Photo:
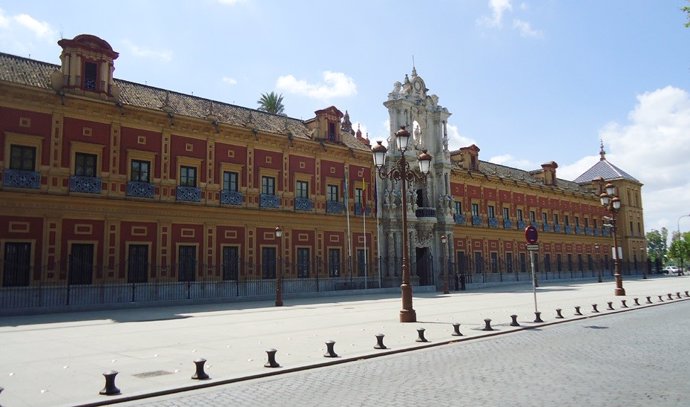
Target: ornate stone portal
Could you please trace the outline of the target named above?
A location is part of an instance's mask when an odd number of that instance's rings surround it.
[[[424,81],[413,66],[411,75],[405,75],[403,82],[396,82],[384,105],[389,110],[390,126],[386,164],[388,170],[401,157],[395,146],[394,133],[403,125],[413,134],[406,156],[412,170],[418,170],[417,156],[424,150],[432,155],[431,170],[424,184],[420,183],[408,186],[408,208],[401,208],[401,187],[399,182],[378,179],[378,199],[381,216],[380,231],[384,285],[395,286],[400,284],[400,272],[402,249],[402,213],[406,210],[408,225],[411,281],[416,285],[432,285],[441,286],[441,253],[443,249],[440,238],[444,234],[448,236],[448,245],[452,247],[452,231],[453,223],[449,183],[451,166],[446,124],[450,114],[447,109],[439,105],[437,95],[429,95]]]

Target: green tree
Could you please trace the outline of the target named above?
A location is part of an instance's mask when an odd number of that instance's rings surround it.
[[[668,235],[668,231],[665,227],[661,227],[661,231],[654,229],[646,234],[648,257],[653,261],[657,261],[657,259],[662,262],[663,262],[667,254],[668,249],[667,244]]]
[[[690,231],[682,234],[674,233],[671,244],[669,248],[669,256],[676,261],[678,265],[688,265],[685,261],[690,253]]]
[[[685,6],[680,9],[685,13],[686,13],[687,21],[684,26],[690,28],[690,6]]]
[[[259,106],[258,110],[264,111],[270,113],[280,115],[284,115],[283,95],[273,92],[268,93],[262,93],[260,99],[256,102]]]

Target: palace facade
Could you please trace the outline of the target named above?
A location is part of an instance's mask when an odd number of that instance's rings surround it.
[[[62,49],[60,66],[0,53],[0,280],[4,288],[54,285],[101,286],[109,284],[274,281],[279,273],[293,291],[308,290],[303,282],[316,280],[315,290],[396,286],[400,284],[401,216],[400,184],[378,178],[372,163],[370,141],[353,129],[349,117],[333,106],[317,111],[310,120],[300,120],[117,79],[113,76],[118,55],[106,41],[88,34],[58,41]],[[392,130],[405,125],[413,132],[414,146],[408,153],[412,164],[422,149],[433,155],[432,170],[426,181],[411,185],[407,208],[410,258],[414,284],[440,286],[445,265],[455,281],[519,279],[529,271],[522,229],[533,223],[541,233],[538,269],[546,278],[585,275],[599,268],[608,270],[612,243],[599,200],[598,176],[617,185],[623,205],[617,224],[624,259],[635,264],[646,260],[640,182],[608,162],[602,148],[600,161],[574,182],[556,178],[557,163],[549,162],[536,171],[526,171],[481,161],[476,145],[449,151],[446,125],[450,114],[429,91],[415,70],[395,85],[386,102]],[[389,163],[400,157],[394,148],[389,148]]]

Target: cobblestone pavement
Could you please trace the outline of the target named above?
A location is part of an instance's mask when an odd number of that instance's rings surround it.
[[[503,335],[312,370],[159,398],[121,404],[125,406],[325,406],[402,406],[425,405],[445,406],[464,405],[495,406],[690,406],[690,348],[690,301],[681,301],[622,313],[611,314]]]

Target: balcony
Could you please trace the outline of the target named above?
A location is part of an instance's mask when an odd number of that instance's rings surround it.
[[[131,197],[146,198],[154,198],[155,189],[151,183],[146,182],[134,181],[127,182],[126,195]]]
[[[498,219],[494,217],[495,218],[489,218],[488,221],[488,226],[491,228],[497,228],[498,226]]]
[[[475,226],[481,225],[481,217],[477,215],[473,215],[472,218],[472,225]]]
[[[415,214],[417,218],[436,218],[436,212],[435,208],[431,207],[420,207],[415,210]]]
[[[197,187],[178,186],[176,189],[176,200],[180,202],[201,202],[201,189]]]
[[[3,176],[3,185],[6,187],[33,189],[39,189],[41,177],[39,172],[19,170],[5,169]]]
[[[589,227],[585,227],[584,232],[585,235],[588,235],[595,236],[593,232],[593,229]]]
[[[454,220],[455,224],[460,225],[465,225],[466,221],[465,216],[462,214],[455,214],[454,216]]]
[[[280,200],[278,196],[269,194],[260,194],[260,201],[259,206],[262,208],[279,208],[280,206]]]
[[[570,225],[566,225],[565,228],[565,234],[571,234],[572,232],[572,227]]]
[[[236,205],[234,206],[242,205],[244,201],[244,198],[242,193],[238,191],[222,190],[220,194],[220,203],[224,205]]]
[[[102,184],[101,179],[97,177],[77,176],[71,176],[69,179],[69,191],[74,192],[96,194],[101,194]]]
[[[511,223],[510,219],[504,219],[503,222],[503,228],[506,229],[511,229],[512,227],[512,221]]]
[[[524,230],[526,226],[524,220],[518,220],[517,225],[518,229],[520,230]]]
[[[551,232],[551,228],[549,224],[547,223],[543,223],[542,228],[543,232]]]
[[[300,197],[296,197],[294,201],[294,206],[295,210],[304,211],[309,211],[313,210],[313,202],[308,198]]]
[[[579,235],[579,234],[583,234],[583,228],[579,226],[576,226],[575,229],[575,233]]]
[[[326,213],[333,214],[342,214],[344,211],[344,204],[338,201],[327,201],[326,204]]]
[[[366,211],[366,215],[369,215],[371,212],[370,208],[366,207],[363,207],[362,204],[356,203],[355,202],[354,209],[355,215],[360,216],[362,216]]]

